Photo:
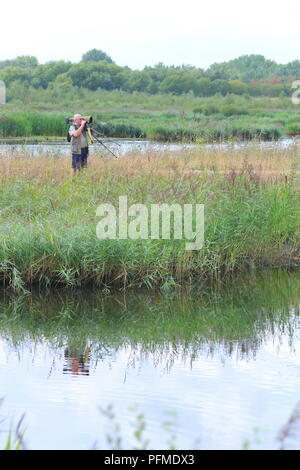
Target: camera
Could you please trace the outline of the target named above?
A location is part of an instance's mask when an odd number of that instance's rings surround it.
[[[93,117],[91,116],[82,116],[82,119],[86,121],[88,123],[86,124],[91,124],[93,120]],[[73,122],[73,117],[66,117],[65,120],[67,124],[71,122]]]

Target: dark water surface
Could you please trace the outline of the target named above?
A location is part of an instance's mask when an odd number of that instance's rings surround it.
[[[214,288],[198,286],[192,290],[166,293],[141,292],[111,293],[107,290],[95,292],[42,292],[20,297],[6,294],[0,297],[0,396],[5,397],[0,410],[0,444],[4,441],[13,419],[13,426],[25,412],[25,442],[28,449],[90,449],[96,441],[97,448],[108,449],[113,447],[117,436],[114,429],[118,423],[122,449],[142,446],[147,438],[150,449],[167,449],[171,442],[177,449],[241,449],[248,440],[251,448],[275,449],[279,447],[277,433],[287,421],[294,406],[300,399],[300,273],[275,272],[249,276]],[[140,440],[133,433],[144,424]],[[108,444],[108,435],[114,435],[113,444]],[[115,417],[109,417],[108,406]]]

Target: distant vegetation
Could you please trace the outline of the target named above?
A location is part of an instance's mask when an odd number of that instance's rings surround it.
[[[200,142],[220,142],[226,140],[276,140],[283,136],[300,136],[300,127],[297,107],[291,100],[293,80],[300,76],[300,61],[294,61],[282,66],[259,55],[245,55],[226,63],[214,64],[205,70],[188,65],[176,66],[166,66],[160,63],[140,71],[116,65],[111,57],[101,50],[93,49],[83,54],[80,63],[57,61],[40,65],[35,57],[25,56],[0,62],[0,80],[5,81],[7,104],[0,109],[0,137],[65,136],[67,132],[64,117],[77,111],[87,114],[92,114],[99,131],[109,137],[126,138],[144,138],[162,141]]]
[[[143,92],[151,94],[168,93],[179,95],[191,92],[194,96],[209,97],[219,93],[224,96],[229,93],[240,95],[277,97],[291,95],[291,81],[300,76],[300,61],[296,60],[283,65],[267,59],[261,55],[244,55],[224,63],[214,63],[206,70],[189,65],[175,66],[169,66],[159,63],[154,66],[147,66],[141,71],[120,66],[114,63],[111,57],[101,50],[93,49],[83,54],[80,63],[65,62],[61,60],[40,64],[34,56],[21,56],[11,60],[4,60],[0,62],[0,79],[4,80],[9,90],[9,100],[17,99],[20,85],[27,89],[45,89],[50,88],[59,90],[71,87],[79,87],[94,91],[99,89],[108,90],[122,90],[128,92]]]
[[[260,116],[255,114],[251,116],[244,112],[245,117],[241,120],[242,109],[238,114],[233,106],[219,104],[220,108],[216,113],[208,118],[204,113],[207,108],[184,112],[175,110],[171,112],[155,111],[151,112],[146,110],[138,112],[124,109],[116,111],[93,112],[94,123],[93,127],[107,137],[128,138],[143,138],[166,142],[212,142],[228,140],[278,140],[284,132],[298,132],[299,127],[293,116],[288,116],[282,120],[281,126],[274,122],[276,114],[270,117]],[[15,137],[65,137],[68,127],[65,122],[66,112],[58,111],[22,110],[6,108],[0,116],[0,138]],[[232,115],[228,116],[229,111]]]

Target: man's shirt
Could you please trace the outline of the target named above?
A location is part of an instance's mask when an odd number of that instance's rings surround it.
[[[85,132],[82,131],[79,137],[80,137],[80,142],[81,148],[89,147],[88,146],[88,144]],[[79,129],[74,126],[76,125],[71,125],[69,131],[70,136],[72,136],[75,130]]]

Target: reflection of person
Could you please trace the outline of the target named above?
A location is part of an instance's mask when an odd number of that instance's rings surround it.
[[[72,165],[73,172],[79,171],[82,168],[87,168],[87,161],[89,150],[88,146],[87,133],[86,122],[80,114],[75,114],[73,120],[74,124],[71,125],[69,129],[69,134],[71,138]]]
[[[78,349],[71,347],[66,347],[64,354],[65,358],[65,362],[63,372],[65,374],[71,373],[73,375],[89,375],[90,350],[87,346],[83,353],[78,353]]]

